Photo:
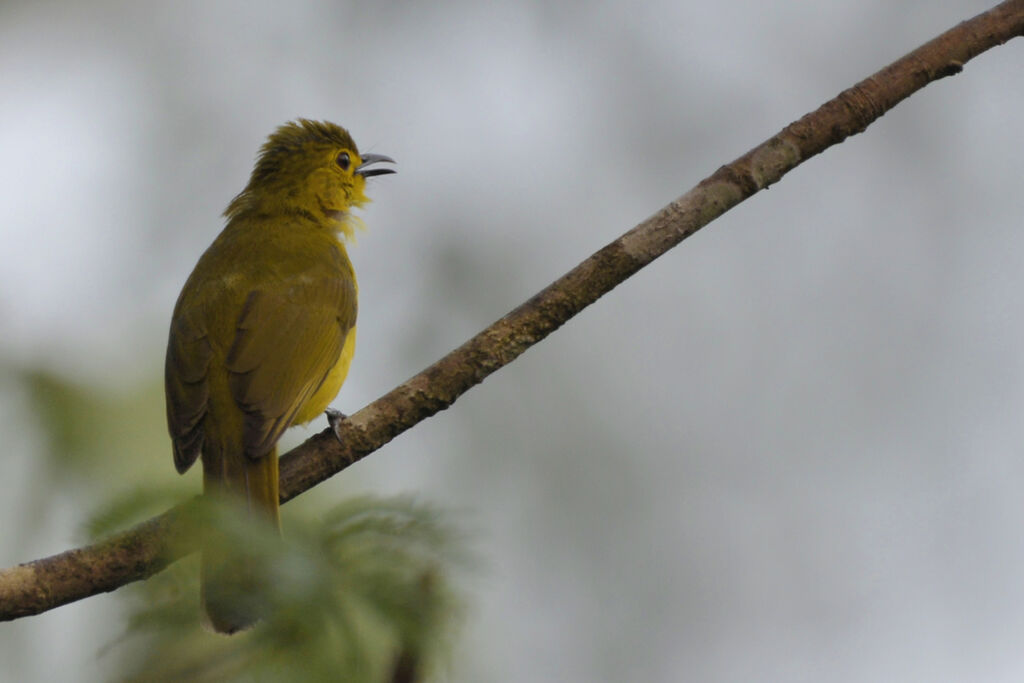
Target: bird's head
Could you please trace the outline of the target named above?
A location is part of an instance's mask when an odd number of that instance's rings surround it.
[[[280,126],[268,139],[261,149],[248,185],[231,203],[224,214],[229,218],[247,211],[270,214],[293,213],[336,224],[339,229],[344,229],[349,208],[361,206],[370,200],[365,195],[366,178],[396,172],[391,167],[370,167],[381,162],[395,163],[390,157],[377,154],[360,154],[355,143],[347,131],[333,123],[299,119]]]

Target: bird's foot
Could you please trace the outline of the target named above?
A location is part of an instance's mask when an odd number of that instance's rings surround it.
[[[343,442],[340,430],[342,422],[347,419],[348,416],[343,412],[330,408],[324,411],[329,424],[339,442]]]

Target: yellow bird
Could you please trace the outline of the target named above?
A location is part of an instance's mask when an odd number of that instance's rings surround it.
[[[276,442],[287,427],[314,419],[323,412],[339,390],[347,374],[354,349],[358,284],[342,238],[352,238],[356,222],[348,211],[369,201],[364,192],[367,177],[395,172],[392,168],[368,166],[393,160],[383,155],[361,154],[347,131],[335,124],[301,119],[279,127],[262,147],[247,187],[226,207],[226,226],[199,260],[179,296],[172,316],[165,368],[166,405],[175,466],[181,474],[201,457],[205,495],[239,501],[253,513],[280,528]],[[259,599],[252,594],[257,587],[247,559],[226,553],[223,545],[209,539],[202,544],[201,601],[210,625],[219,632],[231,633],[252,625],[260,616]]]

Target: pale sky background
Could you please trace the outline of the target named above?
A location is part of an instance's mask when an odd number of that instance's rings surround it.
[[[406,492],[457,511],[486,567],[466,587],[474,602],[451,672],[451,681],[1012,681],[1024,679],[1024,362],[1024,190],[1024,40],[975,58],[962,74],[927,87],[860,135],[818,157],[706,228],[435,417],[320,488],[318,496]],[[348,127],[362,149],[396,157],[399,174],[372,181],[366,231],[351,252],[360,280],[360,334],[355,364],[335,407],[351,413],[429,364],[710,173],[857,81],[990,4],[984,2],[867,0],[690,2],[35,2],[0,3],[0,411],[5,439],[0,567],[59,551],[81,541],[80,520],[106,491],[132,485],[119,466],[40,489],[53,473],[40,456],[47,426],[28,410],[18,373],[36,366],[117,395],[160,380],[170,308],[190,268],[221,226],[220,212],[246,181],[257,148],[276,125],[298,116],[329,119]],[[111,664],[97,654],[121,629],[117,597],[103,596],[0,627],[0,681],[104,680]],[[169,481],[176,478],[163,425],[155,421],[140,457]]]

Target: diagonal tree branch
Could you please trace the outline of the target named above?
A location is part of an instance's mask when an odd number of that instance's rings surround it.
[[[424,419],[450,406],[459,396],[514,359],[634,273],[743,200],[774,183],[800,163],[858,133],[905,98],[935,80],[958,73],[971,58],[1024,33],[1024,0],[1009,0],[953,28],[852,87],[700,182],[697,186],[579,264],[574,269],[430,367],[354,414],[341,425],[342,444],[328,428],[281,458],[281,498],[284,503],[344,469]],[[0,571],[0,621],[36,614],[152,575],[197,548],[187,528],[189,502],[98,543]]]

